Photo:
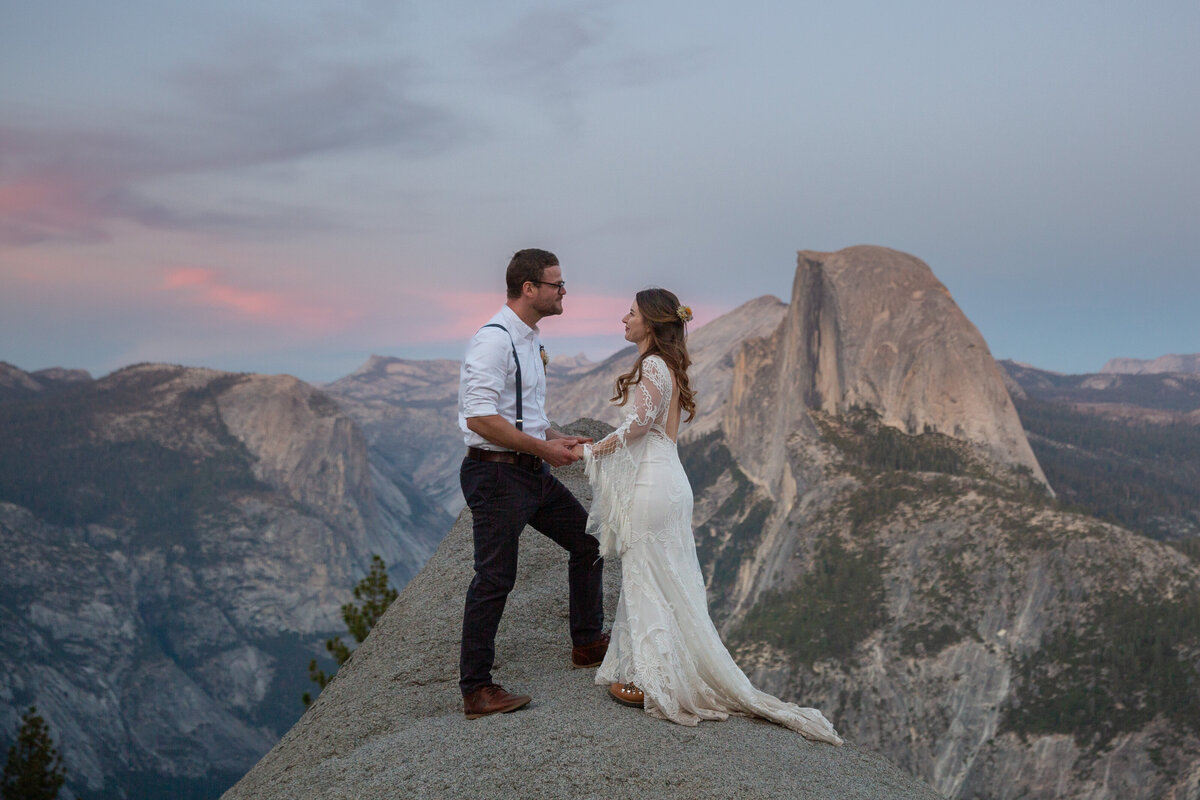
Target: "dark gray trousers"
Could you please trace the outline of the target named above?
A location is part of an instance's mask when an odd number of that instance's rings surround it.
[[[600,637],[603,623],[602,588],[603,563],[596,538],[585,533],[587,513],[575,498],[544,464],[538,473],[517,465],[464,459],[460,471],[461,490],[473,515],[474,560],[475,574],[467,592],[463,621],[460,661],[460,689],[464,695],[492,682],[491,669],[494,662],[496,632],[517,572],[519,535],[527,524],[568,550],[569,624],[573,645],[589,644]]]

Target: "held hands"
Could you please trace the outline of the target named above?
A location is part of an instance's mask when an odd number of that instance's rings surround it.
[[[583,457],[583,443],[590,443],[592,439],[585,437],[560,437],[546,440],[545,445],[540,454],[541,458],[554,467],[561,467],[575,462]]]
[[[527,453],[541,457],[544,461],[554,467],[561,467],[572,463],[582,458],[582,444],[593,442],[590,437],[568,436],[552,428],[546,429],[546,439],[534,437],[517,430],[512,423],[497,414],[478,417],[467,418],[467,428],[473,432],[503,449]]]

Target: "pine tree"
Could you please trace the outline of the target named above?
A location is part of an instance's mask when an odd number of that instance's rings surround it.
[[[361,607],[350,603],[341,606],[342,617],[350,633],[358,644],[363,642],[375,624],[398,595],[398,591],[390,586],[384,560],[378,555],[373,555],[370,571],[356,586],[353,591],[355,598],[363,603]],[[348,660],[353,651],[338,636],[325,641],[325,648],[333,657],[339,667]],[[327,674],[318,667],[316,658],[309,663],[309,678],[323,690],[335,673]],[[305,692],[302,697],[305,707],[311,705],[313,699],[310,693]]]
[[[44,719],[36,713],[36,708],[31,706],[23,716],[16,743],[9,750],[0,785],[0,796],[5,800],[55,800],[65,780],[61,756],[54,746]]]

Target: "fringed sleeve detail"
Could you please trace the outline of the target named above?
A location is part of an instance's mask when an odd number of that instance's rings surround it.
[[[629,543],[622,540],[622,532],[628,533],[633,491],[637,468],[635,454],[627,447],[622,447],[603,458],[597,458],[592,453],[592,445],[584,445],[585,472],[593,488],[593,500],[587,523],[587,532],[599,539],[601,556],[608,557],[622,555]],[[633,449],[640,451],[641,439]]]
[[[655,423],[662,425],[671,400],[672,384],[669,369],[659,356],[651,356],[644,359],[642,378],[632,390],[633,407],[615,431],[597,443],[584,445],[584,468],[593,489],[593,500],[586,531],[599,539],[601,554],[606,557],[620,556],[630,544],[621,538],[630,532],[630,514],[638,468],[641,461],[647,434]]]

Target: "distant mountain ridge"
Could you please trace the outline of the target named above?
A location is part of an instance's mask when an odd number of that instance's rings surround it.
[[[1114,358],[1109,360],[1100,371],[1101,374],[1144,374],[1167,373],[1195,373],[1200,374],[1200,354],[1171,354],[1148,360],[1130,358]]]
[[[55,367],[29,373],[7,362],[0,361],[0,401],[47,392],[72,384],[92,381],[92,376],[84,370]]]
[[[558,355],[553,357],[551,361],[551,366],[556,369],[571,372],[585,371],[590,369],[596,364],[593,360],[589,358],[583,353],[579,353],[574,356]]]
[[[1178,422],[1200,425],[1200,374],[1155,372],[1137,373],[1099,373],[1068,375],[1042,370],[1030,365],[1011,361],[1001,361],[1000,365],[1011,379],[1010,390],[1015,390],[1018,396],[1027,396],[1049,402],[1068,404],[1078,411],[1118,419],[1160,423]]]

